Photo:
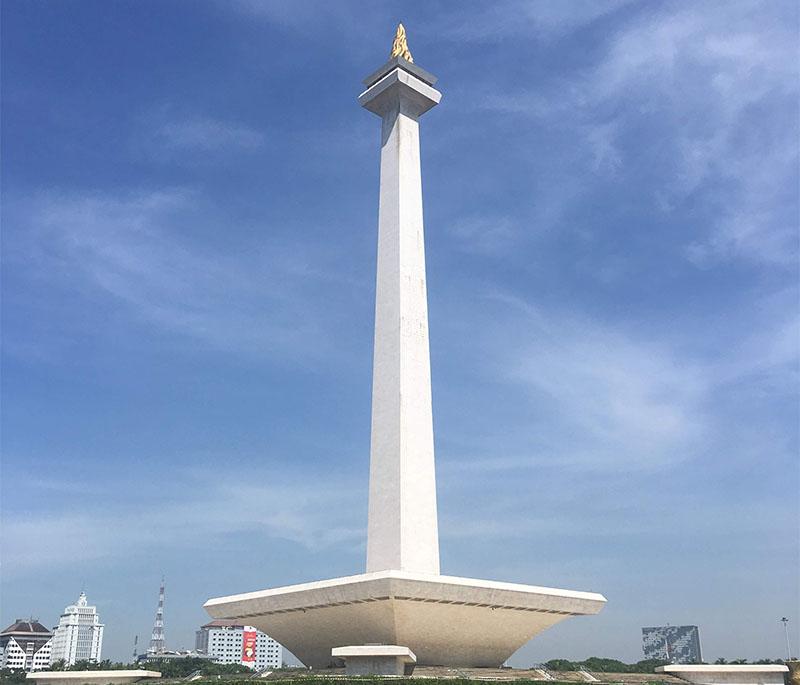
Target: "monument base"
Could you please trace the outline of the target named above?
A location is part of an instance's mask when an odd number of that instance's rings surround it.
[[[265,632],[297,656],[307,667],[322,668],[332,665],[332,649],[343,646],[377,644],[407,646],[416,656],[418,665],[499,667],[518,649],[538,633],[571,616],[597,614],[607,601],[600,594],[490,581],[395,571],[382,571],[207,600],[204,607],[212,618],[236,620]]]
[[[406,647],[395,645],[363,645],[332,648],[332,657],[345,659],[346,675],[361,676],[395,676],[412,675],[416,661],[416,657],[411,650]]]

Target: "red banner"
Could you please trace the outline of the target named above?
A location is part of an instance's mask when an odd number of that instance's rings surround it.
[[[256,658],[257,636],[257,632],[254,628],[247,627],[243,632],[243,640],[242,655],[241,659],[242,663],[251,662],[255,662]]]

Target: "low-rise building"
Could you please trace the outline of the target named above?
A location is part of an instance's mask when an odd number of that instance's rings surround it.
[[[50,666],[51,650],[53,633],[36,620],[32,618],[28,620],[18,619],[11,625],[0,633],[0,668],[27,671],[37,671],[46,669]]]
[[[241,664],[258,671],[270,668],[279,668],[283,661],[283,647],[269,636],[253,627],[228,620],[214,620],[202,626],[196,633],[196,649],[214,658],[217,663]]]

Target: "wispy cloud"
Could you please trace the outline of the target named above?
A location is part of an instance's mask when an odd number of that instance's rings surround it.
[[[768,13],[760,3],[740,2],[718,7],[671,5],[634,13],[610,34],[595,64],[534,87],[491,95],[477,102],[476,106],[535,121],[537,125],[583,141],[591,173],[583,176],[584,189],[618,175],[638,173],[647,159],[661,186],[650,198],[654,212],[694,212],[700,207],[714,218],[695,227],[695,236],[685,246],[685,255],[696,264],[706,266],[720,260],[735,259],[787,266],[794,265],[798,254],[796,189],[798,161],[798,70],[796,62],[796,21],[783,21],[778,4]],[[650,120],[659,120],[658,139],[647,145],[635,144]]]
[[[195,165],[205,160],[218,160],[223,157],[240,156],[261,152],[269,142],[266,132],[243,122],[190,112],[175,106],[163,105],[150,107],[136,116],[129,143],[131,154],[136,158],[141,158],[160,163],[190,162]]]
[[[186,474],[180,476],[192,487],[162,494],[157,506],[146,506],[146,502],[129,499],[133,492],[119,491],[116,483],[109,490],[117,493],[112,508],[100,492],[73,513],[48,514],[35,510],[4,511],[3,551],[4,573],[8,579],[51,565],[54,558],[68,557],[76,549],[80,549],[83,562],[102,560],[112,564],[122,562],[135,549],[145,554],[164,549],[207,550],[208,546],[236,533],[248,533],[262,545],[289,540],[313,551],[347,544],[357,548],[363,544],[365,526],[354,503],[362,503],[350,482],[328,480],[323,488],[315,488],[306,480],[294,482],[271,474],[260,479],[265,485],[246,484],[221,477],[187,479]],[[270,506],[257,506],[267,501]]]
[[[497,216],[470,216],[456,221],[448,227],[448,231],[455,240],[455,244],[465,251],[488,255],[495,255],[504,254],[518,239],[516,235],[517,228],[509,217]]]
[[[461,42],[486,43],[498,42],[511,36],[536,37],[540,40],[551,40],[578,30],[631,3],[634,0],[582,0],[565,3],[559,3],[531,0],[511,0],[504,2],[477,5],[469,12],[457,13],[445,12],[432,27],[420,26],[423,35],[435,36],[439,39]]]
[[[659,471],[718,452],[725,452],[731,461],[754,459],[753,436],[743,424],[735,439],[730,428],[732,417],[723,415],[731,396],[745,409],[768,389],[773,395],[796,392],[800,319],[787,305],[792,294],[761,301],[758,312],[741,312],[753,329],[742,323],[738,330],[714,330],[714,323],[655,338],[633,328],[554,308],[537,308],[515,294],[496,292],[470,311],[475,324],[470,348],[460,352],[461,363],[486,382],[503,387],[504,406],[515,414],[515,431],[496,433],[481,421],[480,426],[456,424],[460,432],[448,451],[456,455],[459,470],[495,473],[556,466],[563,471],[628,474]],[[764,436],[771,433],[770,450],[786,455],[792,435],[773,435],[769,419],[752,417],[750,423],[758,421]],[[713,355],[689,352],[697,335],[718,352]],[[467,301],[480,302],[480,294]]]
[[[349,16],[349,11],[347,7],[333,4],[318,0],[313,0],[298,5],[290,0],[271,0],[266,2],[259,0],[233,0],[233,2],[222,3],[226,8],[231,7],[237,11],[249,16],[265,20],[284,27],[293,28],[305,28],[318,27],[325,24],[338,17]]]
[[[200,226],[209,226],[208,206],[200,196],[183,188],[162,191],[108,195],[84,193],[47,193],[16,203],[13,211],[19,230],[8,236],[7,248],[20,273],[57,281],[65,288],[86,288],[90,298],[102,294],[126,306],[138,321],[199,341],[212,348],[238,351],[248,355],[319,359],[332,351],[324,345],[326,321],[331,324],[335,315],[324,305],[326,283],[344,283],[335,271],[326,270],[326,258],[274,237],[252,249],[241,244],[237,249],[226,243],[222,218],[211,219],[211,236],[198,239]],[[193,223],[195,230],[186,230],[187,222]]]
[[[779,198],[785,195],[798,161],[797,118],[798,68],[791,58],[796,46],[796,31],[772,17],[761,17],[758,4],[738,3],[710,13],[709,8],[686,8],[673,14],[658,13],[632,25],[612,41],[605,59],[587,79],[589,104],[595,108],[633,96],[640,106],[666,108],[672,117],[676,178],[668,187],[674,201],[685,201],[698,190],[725,194],[718,219],[709,232],[687,247],[694,261],[733,257],[788,264],[793,263],[797,254],[796,226],[792,216],[781,212]]]
[[[500,295],[493,302],[506,312],[499,327],[495,322],[492,338],[484,342],[492,348],[481,356],[492,361],[489,372],[498,375],[509,387],[518,389],[540,416],[537,433],[530,436],[531,463],[554,462],[565,468],[600,470],[652,470],[687,459],[689,442],[698,440],[705,429],[701,409],[709,380],[700,368],[677,356],[667,346],[654,344],[588,318],[551,311],[540,311],[516,296]]]
[[[442,535],[450,539],[486,539],[526,541],[559,538],[571,540],[589,537],[603,540],[603,544],[632,536],[649,537],[654,531],[654,520],[669,520],[671,529],[658,532],[665,540],[684,536],[686,530],[692,530],[696,535],[726,537],[730,534],[731,504],[712,498],[703,504],[703,517],[697,517],[696,492],[671,492],[669,497],[655,498],[652,488],[626,488],[624,500],[619,495],[622,488],[616,480],[589,481],[585,479],[573,481],[568,489],[556,481],[545,477],[536,481],[535,497],[524,497],[504,491],[504,497],[480,497],[481,516],[447,516],[442,523]],[[740,534],[757,538],[781,512],[780,502],[765,502],[750,513],[752,499],[743,497],[734,508],[750,514],[740,522],[738,530]],[[773,546],[778,542],[775,535],[768,541],[762,537],[762,541]],[[469,489],[467,497],[475,497],[475,492]],[[547,512],[558,512],[558,516],[550,516]]]
[[[198,150],[202,151],[224,149],[232,149],[238,152],[258,148],[262,146],[265,140],[263,133],[239,124],[206,118],[196,118],[187,120],[165,122],[154,131],[155,144],[178,150]]]

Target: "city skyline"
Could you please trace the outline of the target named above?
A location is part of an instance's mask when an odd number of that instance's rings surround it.
[[[142,12],[135,3],[3,3],[4,139],[3,620],[44,612],[85,582],[107,625],[104,653],[126,661],[134,635],[149,635],[158,577],[174,578],[164,618],[171,647],[189,646],[209,596],[358,572],[364,555],[375,249],[376,132],[352,96],[363,74],[381,60],[398,19],[404,21],[415,58],[438,74],[448,94],[426,122],[423,157],[442,572],[602,591],[610,601],[601,615],[560,625],[522,649],[512,664],[596,655],[639,660],[642,625],[699,624],[707,659],[781,656],[784,614],[797,623],[797,503],[790,476],[797,473],[797,193],[797,71],[791,56],[798,9],[790,3],[733,3],[723,8],[635,2],[465,4],[457,14],[421,4],[371,6],[244,2],[162,3]]]

